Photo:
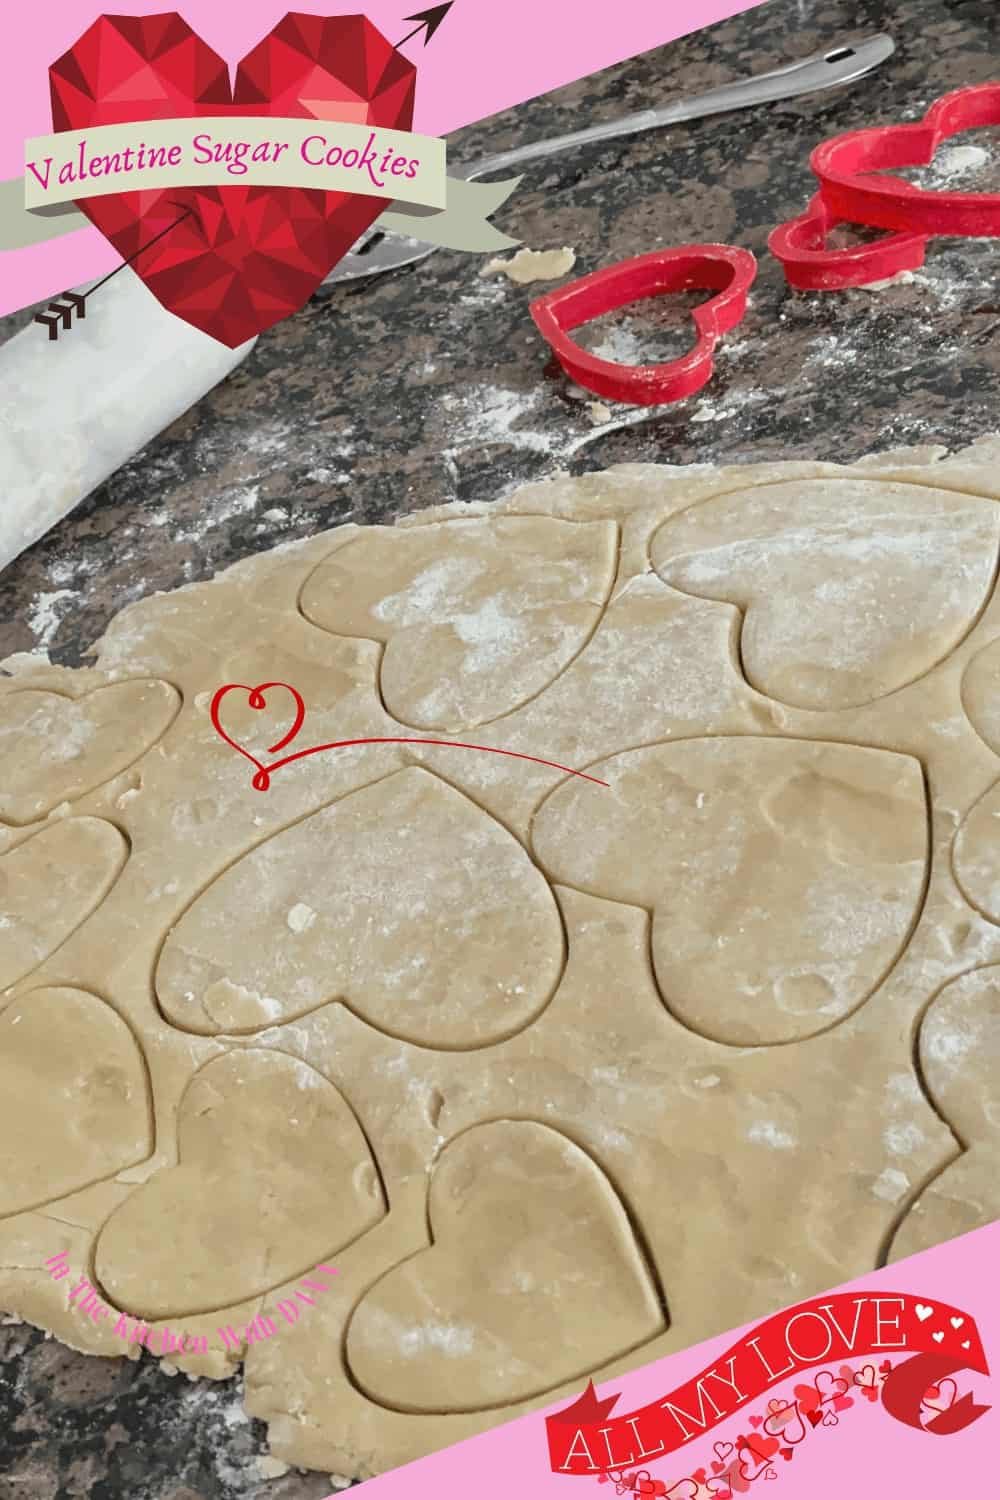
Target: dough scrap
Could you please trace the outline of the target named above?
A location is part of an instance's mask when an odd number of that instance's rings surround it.
[[[539,251],[523,247],[509,258],[498,257],[492,259],[480,270],[480,276],[485,277],[503,274],[514,283],[524,285],[541,280],[555,280],[567,274],[576,266],[576,252],[570,247],[545,251]]]
[[[63,1250],[77,1271],[94,1266],[107,1304],[150,1325],[209,1339],[208,1352],[170,1352],[172,1366],[218,1378],[244,1361],[247,1411],[267,1422],[274,1461],[364,1478],[600,1383],[996,1216],[995,993],[1000,954],[995,852],[1000,730],[994,715],[1000,607],[993,583],[1000,515],[1000,440],[954,455],[913,449],[846,466],[802,463],[676,469],[637,465],[530,485],[494,505],[441,507],[389,529],[348,526],[240,563],[212,582],[133,603],[110,624],[92,667],[73,672],[19,656],[0,677],[7,811],[0,814],[0,1083],[0,1140],[24,1141],[0,1214],[0,1306],[97,1355],[125,1353],[111,1326],[75,1317],[44,1261]],[[430,744],[377,744],[321,753],[273,771],[269,791],[253,789],[254,766],[216,735],[207,710],[224,684],[291,683],[308,709],[293,750],[352,739],[452,738],[608,773],[605,789],[532,761]],[[275,688],[259,711],[244,690],[225,699],[226,733],[263,764],[292,725],[293,700]],[[339,1274],[294,1328],[251,1341],[246,1328],[276,1311],[313,1264],[335,1261]],[[100,752],[74,763],[23,708],[41,696],[56,712],[100,721]]]

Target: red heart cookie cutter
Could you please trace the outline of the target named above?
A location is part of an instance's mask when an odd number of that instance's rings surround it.
[[[835,137],[818,146],[811,155],[811,167],[820,182],[824,204],[839,220],[928,235],[1000,236],[1000,193],[967,193],[931,191],[896,177],[872,175],[896,168],[929,165],[942,141],[967,130],[1000,125],[1000,83],[989,83],[957,90],[938,99],[920,123],[868,128]]]
[[[653,405],[679,401],[701,389],[712,375],[714,350],[720,336],[738,324],[745,314],[748,293],[756,275],[756,260],[749,251],[721,244],[693,244],[652,252],[585,276],[536,300],[531,307],[533,319],[564,369],[576,383],[605,398],[637,405]],[[719,294],[696,308],[691,315],[699,336],[694,348],[676,361],[632,367],[606,360],[579,347],[568,332],[627,304],[666,293],[696,289],[715,291]]]
[[[768,239],[769,250],[782,264],[788,285],[801,290],[832,290],[867,285],[923,266],[928,236],[914,233],[891,233],[875,242],[837,249],[827,248],[829,234],[844,221],[837,217],[823,199],[822,194],[816,193],[804,213],[774,229]]]

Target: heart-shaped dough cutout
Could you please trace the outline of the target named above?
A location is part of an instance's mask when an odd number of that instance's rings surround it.
[[[125,864],[129,852],[125,839],[112,824],[90,816],[63,820],[47,826],[0,858],[0,992],[30,973],[49,957],[101,903]]]
[[[965,671],[962,686],[962,699],[966,714],[975,729],[989,747],[1000,757],[1000,637],[975,655]]]
[[[382,1183],[360,1125],[338,1089],[306,1063],[287,1055],[247,1049],[211,1061],[196,1074],[181,1100],[178,1122],[178,1165],[159,1172],[111,1214],[97,1241],[94,1264],[100,1283],[117,1306],[149,1320],[202,1313],[264,1293],[348,1245],[385,1216],[386,1204]]]
[[[1000,924],[1000,788],[998,781],[972,808],[956,835],[953,851],[953,867],[957,883],[970,904],[991,921]]]
[[[1000,1218],[1000,1185],[996,1163],[1000,1150],[1000,964],[968,972],[944,987],[928,1007],[918,1035],[921,1072],[932,1103],[953,1129],[962,1148],[960,1155],[932,1180],[904,1218],[892,1244],[892,1260],[908,1257]]]
[[[162,737],[180,709],[180,695],[169,684],[154,679],[109,684],[75,699],[39,689],[17,689],[0,697],[0,763],[4,768],[0,796],[0,821],[22,826],[40,818],[64,801],[77,799],[131,766]]]
[[[455,732],[497,719],[545,690],[583,649],[599,623],[614,581],[618,533],[612,521],[573,522],[547,517],[523,516],[445,522],[398,529],[372,528],[338,550],[308,578],[299,602],[305,617],[328,632],[385,642],[380,678],[384,704],[400,723],[419,729]]]
[[[194,902],[167,937],[155,974],[156,991],[166,1015],[177,1025],[196,1032],[248,1032],[294,1018],[339,998],[373,1026],[417,1044],[454,1049],[484,1046],[521,1030],[543,1010],[561,977],[565,949],[561,922],[551,889],[518,842],[476,804],[429,772],[411,767],[350,795],[281,832],[233,865]]]
[[[530,1398],[585,1375],[653,1339],[665,1326],[662,1302],[618,1196],[600,1168],[581,1149],[554,1130],[531,1121],[499,1121],[472,1128],[445,1147],[430,1183],[428,1209],[433,1245],[383,1276],[362,1298],[347,1327],[346,1356],[354,1380],[374,1402],[394,1410],[438,1413],[483,1410]]]
[[[0,1137],[17,1148],[6,1152],[0,1188],[0,1216],[18,1213],[59,1199],[147,1158],[153,1148],[145,1067],[132,1033],[114,1010],[91,994],[70,988],[46,988],[15,999],[0,1013]]]
[[[534,826],[534,849],[551,879],[592,894],[644,907],[652,912],[652,953],[656,977],[666,1005],[685,1025],[711,1039],[740,1046],[797,1040],[827,1029],[860,1005],[884,979],[906,942],[922,901],[928,857],[924,782],[919,762],[902,754],[817,741],[721,737],[647,747],[610,758],[589,769],[612,786],[610,792],[579,780],[559,786],[540,807]]]
[[[789,705],[818,710],[841,709],[876,701],[926,673],[953,650],[973,626],[992,590],[1000,540],[1000,507],[993,501],[947,491],[877,479],[821,478],[781,482],[729,493],[695,505],[664,523],[653,539],[650,556],[662,580],[694,596],[730,602],[744,611],[740,655],[747,680],[761,692]]]

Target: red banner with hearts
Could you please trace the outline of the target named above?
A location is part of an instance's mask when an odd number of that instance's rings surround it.
[[[545,1419],[551,1466],[554,1473],[590,1477],[616,1473],[661,1458],[701,1436],[782,1381],[805,1369],[859,1355],[905,1355],[880,1384],[882,1406],[896,1421],[941,1436],[964,1430],[989,1410],[966,1393],[927,1422],[921,1412],[927,1392],[963,1370],[988,1375],[990,1370],[974,1318],[953,1306],[889,1292],[831,1294],[790,1308],[755,1327],[709,1366],[665,1396],[626,1415],[610,1416],[619,1396],[598,1397],[592,1383],[573,1405]],[[812,1379],[821,1403],[838,1399],[837,1377],[825,1370]]]

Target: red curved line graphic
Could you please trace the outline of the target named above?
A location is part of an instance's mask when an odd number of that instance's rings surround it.
[[[267,767],[262,767],[252,781],[256,790],[267,790],[270,779],[270,773],[296,761],[330,750],[377,744],[407,744],[459,748],[516,758],[557,769],[569,775],[606,787],[611,786],[607,782],[585,773],[546,759],[504,749],[447,740],[394,737],[375,737],[333,742],[295,753]]]
[[[295,688],[285,682],[267,682],[253,687],[240,683],[228,684],[218,689],[212,699],[210,710],[211,723],[222,740],[258,768],[251,782],[254,790],[267,791],[270,786],[271,773],[289,764],[329,750],[380,744],[408,744],[474,750],[519,759],[548,767],[604,787],[611,785],[592,775],[544,758],[506,749],[449,740],[413,737],[368,737],[328,743],[297,752],[266,766],[250,752],[230,737],[222,725],[220,714],[222,702],[233,690],[247,692],[249,708],[260,711],[266,707],[265,693],[271,688],[283,688],[291,694],[296,706],[294,722],[286,734],[267,750],[270,755],[283,749],[297,737],[304,723],[306,712],[304,700]]]

